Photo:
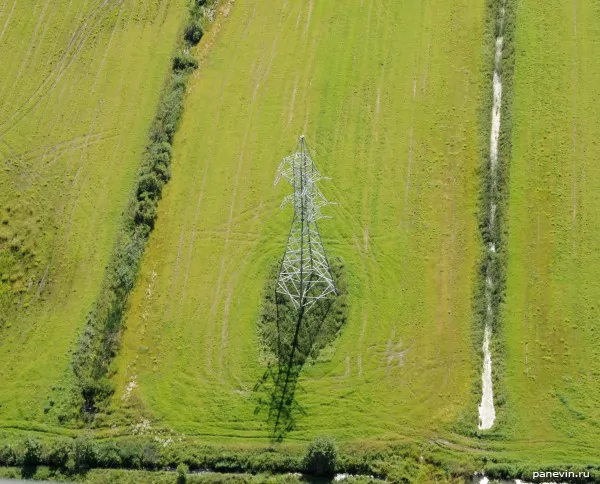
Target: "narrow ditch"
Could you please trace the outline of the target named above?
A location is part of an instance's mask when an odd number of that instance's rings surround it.
[[[499,186],[499,146],[501,127],[502,101],[502,63],[504,40],[504,27],[506,11],[506,0],[502,0],[499,4],[496,20],[497,24],[497,31],[495,45],[493,80],[493,102],[492,102],[488,181],[486,188],[487,192],[487,238],[484,233],[484,240],[486,244],[484,301],[485,300],[484,332],[482,348],[483,355],[482,382],[482,391],[481,402],[478,409],[479,415],[478,429],[483,430],[491,429],[496,419],[496,409],[494,403],[494,394],[492,374],[492,354],[491,350],[494,322],[497,318],[498,304],[494,304],[494,295],[502,285],[501,274],[494,266],[497,261],[497,245],[499,241],[498,219],[496,215],[498,206],[501,202]]]

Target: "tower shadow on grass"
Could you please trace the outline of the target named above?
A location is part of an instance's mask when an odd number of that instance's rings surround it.
[[[270,433],[271,440],[279,442],[294,428],[298,420],[307,413],[297,399],[300,375],[305,364],[315,364],[322,349],[333,343],[347,319],[346,288],[344,277],[344,265],[340,259],[334,259],[331,264],[332,272],[336,280],[338,294],[331,298],[318,301],[307,312],[299,312],[285,296],[275,292],[275,283],[277,275],[277,264],[267,284],[259,326],[259,334],[265,352],[269,354],[270,362],[261,379],[256,383],[254,390],[259,399],[254,414],[265,414]]]

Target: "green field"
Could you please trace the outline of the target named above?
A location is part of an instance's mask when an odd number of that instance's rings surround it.
[[[508,282],[505,309],[507,383],[515,440],[537,441],[549,447],[560,447],[559,442],[575,444],[594,453],[600,434],[600,388],[598,381],[600,362],[598,325],[600,288],[597,278],[600,261],[598,253],[600,193],[600,172],[597,162],[600,156],[600,119],[598,107],[600,96],[597,80],[600,73],[600,5],[587,2],[543,3],[526,0],[519,6],[517,28],[513,126],[513,153],[510,172]]]
[[[158,222],[146,251],[139,284],[132,296],[118,369],[114,406],[134,407],[142,415],[178,431],[218,439],[269,438],[265,409],[256,406],[261,393],[252,391],[265,370],[259,359],[256,328],[264,282],[273,261],[283,253],[292,211],[277,209],[288,189],[272,185],[280,159],[296,147],[298,134],[305,133],[319,169],[333,180],[321,183],[325,195],[336,203],[320,226],[330,255],[343,257],[348,267],[350,315],[347,327],[326,360],[304,369],[295,399],[306,415],[299,415],[289,439],[308,439],[324,432],[341,439],[378,438],[392,440],[416,433],[434,433],[449,427],[470,397],[473,368],[471,358],[471,300],[479,251],[476,218],[478,150],[476,141],[478,102],[482,87],[480,47],[485,15],[482,2],[444,2],[440,5],[391,2],[290,2],[282,5],[259,1],[237,1],[218,35],[202,42],[213,44],[191,85],[183,121],[175,142],[172,179],[159,208]],[[125,391],[131,381],[138,385],[132,392]]]
[[[0,476],[20,473],[3,443],[40,431],[50,440],[59,435],[100,437],[98,446],[150,440],[168,465],[121,465],[172,471],[181,455],[194,456],[196,467],[255,473],[282,461],[276,472],[304,469],[296,462],[306,443],[323,434],[335,438],[347,459],[369,460],[369,473],[424,482],[453,475],[458,481],[484,467],[497,476],[523,477],[533,469],[600,466],[596,448],[600,435],[600,298],[598,242],[600,235],[600,3],[583,0],[539,2],[532,0],[321,0],[219,0],[217,10],[188,10],[204,0],[0,0],[0,466]],[[291,188],[274,182],[281,159],[293,151],[303,133],[323,179],[319,188],[332,203],[319,225],[329,258],[343,261],[349,314],[339,337],[301,370],[282,446],[269,418],[267,358],[257,330],[267,282],[285,246],[293,210],[278,207]],[[73,373],[74,349],[102,347],[79,345],[88,313],[97,301],[102,313],[108,278],[129,263],[111,258],[130,214],[128,202],[139,195],[139,169],[159,105],[180,80],[185,87],[184,111],[173,141],[169,183],[159,189],[158,214],[119,330],[114,330],[117,353],[105,366],[116,390],[92,418],[77,406],[82,377]],[[499,266],[494,304],[501,302],[491,338],[497,419],[492,431],[477,431],[477,406],[481,398],[482,293],[486,283],[483,236],[490,199],[499,209]],[[496,19],[501,5],[506,6],[505,44],[499,70],[504,86],[500,143],[500,195],[490,196],[489,154]],[[188,52],[199,61],[198,69],[182,75],[170,58],[195,43],[184,41],[190,13],[201,19],[205,37]],[[95,470],[87,476],[102,483],[113,471]],[[86,371],[93,375],[96,360],[90,357]],[[174,477],[156,473],[157,483]]]
[[[0,202],[2,220],[0,242],[0,417],[2,425],[13,425],[22,420],[43,421],[43,409],[51,397],[51,389],[59,384],[70,364],[69,350],[76,342],[88,312],[97,295],[139,163],[180,23],[185,11],[180,2],[132,1],[44,1],[24,2],[9,0],[0,3],[0,49],[2,53],[0,85]]]

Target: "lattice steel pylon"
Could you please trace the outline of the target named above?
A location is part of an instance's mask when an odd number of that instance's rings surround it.
[[[336,289],[330,266],[324,249],[316,220],[323,218],[321,208],[330,204],[316,185],[318,181],[324,179],[317,170],[308,152],[304,137],[301,135],[297,151],[283,160],[279,167],[275,185],[284,177],[293,187],[294,193],[284,198],[281,208],[289,203],[293,205],[294,213],[285,251],[277,281],[276,292],[289,298],[299,313],[300,317],[320,300],[332,298],[336,293]]]

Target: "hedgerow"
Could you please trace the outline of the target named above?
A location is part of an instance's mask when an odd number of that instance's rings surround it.
[[[197,60],[189,54],[189,48],[198,43],[203,35],[202,25],[205,13],[206,0],[190,0],[188,22],[184,28],[172,60],[170,72],[162,92],[155,117],[152,122],[149,137],[135,185],[134,193],[125,213],[123,226],[117,238],[117,243],[105,273],[105,278],[98,298],[88,314],[85,326],[72,359],[72,366],[75,377],[76,388],[72,404],[75,409],[71,415],[58,414],[59,421],[63,421],[73,416],[82,417],[89,423],[98,411],[103,408],[114,391],[109,372],[111,362],[119,349],[123,319],[128,297],[136,281],[145,246],[157,218],[157,209],[163,190],[171,175],[170,169],[173,139],[183,112],[183,106],[187,83],[190,75],[198,66]]]
[[[151,471],[180,469],[172,474],[172,482],[192,471],[207,470],[216,473],[214,482],[223,482],[221,477],[233,472],[239,475],[279,475],[292,472],[313,475],[332,475],[336,473],[359,474],[387,480],[389,482],[463,482],[482,470],[490,478],[531,480],[533,471],[557,471],[588,472],[590,477],[577,479],[571,482],[596,482],[600,477],[600,469],[597,465],[547,464],[541,469],[538,462],[530,462],[524,454],[519,460],[509,459],[502,461],[487,458],[480,454],[459,453],[430,444],[400,444],[380,446],[363,443],[355,447],[338,448],[328,439],[318,438],[307,446],[279,447],[225,447],[193,443],[186,441],[173,443],[166,447],[158,443],[148,436],[94,440],[90,434],[74,438],[39,436],[27,436],[18,440],[6,441],[0,446],[0,467],[21,468],[21,476],[39,476],[38,468],[46,467],[53,472],[47,475],[81,476],[94,469],[123,469]]]

